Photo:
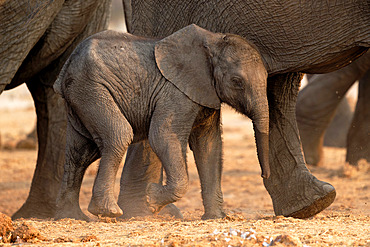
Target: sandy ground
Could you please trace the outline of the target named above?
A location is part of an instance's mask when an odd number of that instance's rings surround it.
[[[277,246],[359,246],[370,246],[370,173],[368,164],[364,164],[358,169],[352,169],[345,164],[345,149],[325,148],[325,167],[309,167],[315,176],[334,185],[337,190],[337,199],[328,209],[309,219],[301,220],[274,216],[271,200],[263,186],[256,154],[251,121],[227,107],[223,107],[224,171],[222,181],[222,187],[224,195],[224,207],[228,215],[225,219],[200,221],[203,210],[200,193],[199,181],[191,151],[188,152],[190,183],[190,187],[186,196],[176,203],[184,215],[184,220],[159,217],[133,219],[126,221],[92,218],[93,222],[86,222],[66,219],[57,221],[51,220],[25,219],[13,221],[14,228],[21,226],[31,228],[37,233],[28,238],[28,244],[36,246],[44,245],[85,246],[115,246],[119,245],[134,246],[269,246],[272,239]],[[5,148],[13,146],[16,141],[25,137],[35,124],[35,115],[31,100],[25,87],[6,93],[0,97],[0,131],[2,147],[0,151],[0,212],[10,216],[21,206],[27,197],[37,157],[37,150],[10,150]],[[91,195],[91,190],[96,168],[96,163],[90,167],[85,176],[81,193],[80,206],[88,215],[87,208]],[[23,243],[22,233],[13,233],[17,245]],[[117,177],[116,190],[118,195],[119,176]]]

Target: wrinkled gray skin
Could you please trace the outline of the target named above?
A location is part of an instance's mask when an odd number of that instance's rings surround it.
[[[353,118],[354,111],[350,105],[349,99],[345,96],[340,102],[335,111],[335,115],[326,129],[324,136],[323,145],[329,147],[334,147],[345,148],[347,141],[347,134]],[[324,81],[327,75],[332,73],[327,73],[325,74],[306,74],[307,83],[306,87],[310,83],[314,81]],[[317,80],[318,77],[323,79]],[[299,93],[301,93],[301,89]]]
[[[126,17],[134,17],[136,24],[128,20],[132,32],[163,37],[191,23],[196,23],[213,31],[237,33],[252,40],[258,47],[264,59],[274,62],[284,70],[269,69],[270,76],[275,74],[305,71],[313,73],[326,72],[339,68],[360,53],[363,48],[369,47],[369,5],[367,1],[360,2],[337,1],[338,6],[333,6],[328,9],[328,1],[320,1],[301,3],[295,1],[279,4],[256,1],[229,1],[221,2],[184,0],[186,1],[151,1],[138,6],[131,6],[128,1],[124,1]],[[37,110],[39,146],[38,160],[29,196],[26,202],[13,218],[26,217],[54,217],[55,201],[63,172],[66,117],[63,105],[51,87],[57,76],[64,62],[77,44],[90,34],[103,29],[106,25],[109,1],[99,1],[100,7],[89,7],[92,1],[43,1],[44,5],[37,5],[29,1],[7,1],[0,3],[0,93],[5,87],[9,89],[21,83],[26,82],[33,96]],[[297,133],[295,125],[295,117],[290,113],[295,111],[295,97],[300,74],[284,74],[269,78],[270,86],[270,105],[274,106],[273,96],[289,95],[293,97],[276,98],[277,109],[269,113],[279,121],[271,120],[270,130],[276,129],[270,139],[276,147],[280,139],[280,147],[271,152],[271,157],[283,157],[281,161],[276,160],[272,166],[271,182],[264,182],[273,200],[275,214],[309,217],[324,209],[334,200],[335,192],[332,186],[317,180],[306,170],[299,146],[299,140],[293,136]],[[145,190],[148,183],[161,181],[161,165],[148,143],[144,142],[134,148],[129,148],[121,184],[119,203],[126,217],[151,214],[146,204]],[[204,217],[222,217],[222,193],[220,189],[209,189],[214,181],[203,176],[202,183],[205,212]],[[177,208],[169,203],[170,213],[181,216]],[[140,170],[136,164],[142,164]]]
[[[351,124],[353,117],[354,111],[350,105],[349,99],[344,98],[339,104],[336,110],[333,118],[326,130],[324,136],[324,146],[331,147],[336,147],[345,148],[347,141],[347,134]]]
[[[327,127],[333,118],[336,110],[350,87],[359,79],[359,88],[358,99],[354,116],[349,128],[345,134],[348,132],[347,152],[346,161],[355,166],[359,160],[364,159],[370,162],[370,144],[368,135],[370,132],[370,102],[369,98],[370,92],[370,52],[367,53],[351,64],[337,71],[321,75],[315,75],[310,78],[310,82],[299,94],[297,102],[297,120],[302,142],[302,146],[305,154],[306,162],[312,165],[320,165],[322,161],[322,150],[324,133]]]
[[[268,83],[268,95],[270,114],[270,161],[271,175],[269,179],[264,179],[264,184],[272,199],[275,214],[303,218],[313,216],[327,207],[333,202],[336,193],[333,186],[315,178],[306,167],[303,155],[295,117],[295,105],[301,78],[300,72],[315,73],[324,73],[333,71],[353,61],[370,47],[370,31],[368,27],[370,6],[368,0],[352,1],[297,1],[293,0],[285,1],[233,0],[229,1],[205,0],[173,0],[165,1],[123,0],[125,8],[126,20],[129,32],[140,35],[163,37],[189,24],[194,23],[214,32],[225,32],[238,34],[253,42],[259,49],[269,74]],[[124,212],[124,217],[130,217],[139,214],[151,214],[145,203],[145,188],[149,182],[161,180],[160,162],[147,143],[140,143],[129,147],[126,162],[121,180],[121,189],[118,203]],[[218,186],[222,169],[204,168],[200,174],[203,202],[205,210],[203,219],[224,217],[222,206],[223,199],[221,190]],[[144,163],[138,168],[137,163]]]
[[[35,103],[37,116],[37,129],[39,145],[38,157],[29,195],[24,205],[13,215],[13,219],[23,217],[36,217],[40,218],[53,217],[56,207],[55,202],[63,172],[65,141],[66,115],[63,104],[58,95],[54,93],[52,86],[62,66],[70,54],[79,42],[90,35],[106,28],[108,23],[110,6],[110,0],[97,1],[89,0],[66,1],[62,0],[31,1],[21,0],[6,0],[0,2],[0,93],[5,89],[11,89],[25,82],[31,93]]]
[[[147,201],[151,211],[156,214],[166,205],[176,201],[184,195],[188,187],[186,152],[188,141],[193,151],[197,166],[200,172],[206,168],[217,169],[222,165],[222,148],[220,124],[220,103],[225,102],[241,113],[251,118],[254,125],[258,155],[262,170],[262,176],[268,179],[268,133],[269,116],[267,96],[267,73],[259,53],[247,41],[236,35],[213,33],[194,25],[190,25],[161,40],[148,39],[112,31],[107,31],[94,35],[79,45],[64,66],[53,88],[66,100],[68,116],[65,170],[60,192],[57,202],[57,218],[69,217],[79,219],[86,219],[79,206],[79,191],[85,170],[97,158],[101,158],[88,210],[93,214],[111,217],[116,217],[123,214],[114,197],[114,182],[119,165],[128,146],[132,143],[148,140],[153,150],[163,165],[167,178],[166,185],[152,183],[147,186]]]

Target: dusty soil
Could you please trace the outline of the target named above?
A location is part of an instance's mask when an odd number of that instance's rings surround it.
[[[92,218],[92,222],[86,222],[66,219],[56,221],[52,220],[22,219],[13,222],[14,231],[9,230],[7,237],[12,233],[15,244],[26,242],[31,245],[38,246],[42,245],[93,246],[141,245],[160,246],[268,246],[272,241],[278,246],[370,246],[370,177],[369,164],[363,163],[357,170],[345,165],[345,149],[325,148],[325,165],[321,167],[309,167],[315,176],[334,185],[337,190],[337,199],[328,209],[309,219],[301,220],[274,216],[271,200],[263,185],[257,160],[251,124],[249,120],[233,112],[230,108],[224,107],[223,111],[224,169],[222,183],[224,198],[224,207],[228,215],[225,219],[200,221],[203,211],[198,177],[191,152],[188,152],[190,183],[189,193],[176,204],[184,214],[184,220],[159,217],[133,219],[125,221],[95,218],[86,211],[91,194],[91,190],[96,168],[96,163],[90,167],[84,180],[80,200],[81,208]],[[37,154],[37,150],[12,150],[17,140],[24,138],[35,125],[35,114],[31,103],[17,108],[2,107],[4,102],[0,100],[0,130],[2,149],[0,149],[0,212],[10,216],[21,206],[27,196],[35,166]],[[117,177],[116,190],[118,195],[119,176]]]

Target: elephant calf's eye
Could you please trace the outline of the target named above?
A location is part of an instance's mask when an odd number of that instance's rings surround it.
[[[238,89],[243,89],[244,87],[243,79],[238,77],[233,77],[231,80],[232,86]]]

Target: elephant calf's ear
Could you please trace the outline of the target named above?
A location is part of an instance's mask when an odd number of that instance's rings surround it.
[[[164,39],[158,41],[155,47],[155,57],[157,65],[164,77],[171,82],[181,91],[192,100],[200,105],[216,109],[220,108],[220,101],[213,84],[213,77],[211,72],[211,68],[204,44],[206,40],[209,36],[216,35],[193,24],[178,31]]]

